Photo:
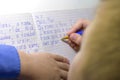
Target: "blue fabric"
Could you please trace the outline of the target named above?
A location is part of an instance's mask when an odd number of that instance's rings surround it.
[[[20,61],[18,53],[15,47],[6,45],[0,45],[0,79],[4,79],[5,77],[5,79],[10,78],[17,78],[19,76],[20,72]]]

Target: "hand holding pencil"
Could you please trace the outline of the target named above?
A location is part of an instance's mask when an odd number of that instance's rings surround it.
[[[90,23],[90,21],[82,19],[80,20],[78,20],[72,28],[67,32],[67,36],[63,37],[62,40],[63,41],[64,41],[70,45],[75,51],[79,51],[82,39],[82,35],[84,31],[84,30]]]

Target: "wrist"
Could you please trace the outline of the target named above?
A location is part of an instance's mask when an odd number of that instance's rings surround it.
[[[21,78],[25,78],[29,77],[30,69],[31,59],[30,58],[30,54],[24,53],[26,52],[18,51],[18,53],[20,57],[20,62],[21,66],[20,75],[19,77]]]

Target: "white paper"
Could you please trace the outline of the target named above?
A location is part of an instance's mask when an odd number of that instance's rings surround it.
[[[78,19],[82,18],[91,20],[93,17],[94,13],[94,9],[84,8],[81,9],[73,10],[54,11],[44,12],[30,13],[26,14],[22,14],[2,16],[0,18],[0,43],[2,44],[6,44],[15,46],[18,50],[22,50],[28,53],[41,52],[45,52],[58,54],[67,57],[71,62],[76,53],[75,52],[69,45],[61,41],[61,38],[65,36],[66,34],[66,33]]]

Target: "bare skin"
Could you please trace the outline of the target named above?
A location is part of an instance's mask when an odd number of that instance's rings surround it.
[[[68,59],[65,58],[61,56],[53,54],[47,53],[39,53],[27,54],[23,52],[19,51],[20,58],[21,62],[21,69],[20,80],[62,80],[60,79],[65,80],[67,80],[67,75],[69,68],[69,63]]]
[[[73,26],[67,33],[67,34],[69,37],[69,39],[67,43],[76,51],[78,52],[79,51],[82,40],[82,38],[83,34],[82,36],[78,34],[75,33],[76,31],[81,30],[83,29],[84,31],[89,24],[90,26],[90,21],[89,20],[81,19],[77,21]]]
[[[97,14],[94,20],[91,24],[86,30],[83,37],[82,42],[81,49],[76,56],[73,62],[70,67],[69,75],[68,76],[68,80],[120,80],[120,64],[119,66],[120,60],[120,35],[119,37],[120,29],[120,1],[118,0],[101,0],[101,2],[98,9]]]

